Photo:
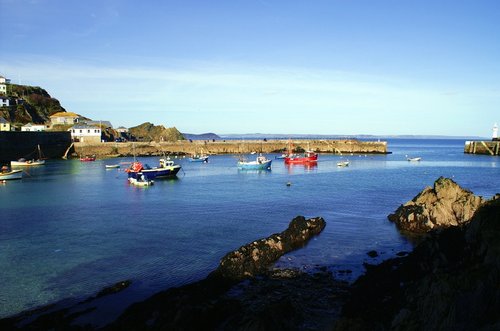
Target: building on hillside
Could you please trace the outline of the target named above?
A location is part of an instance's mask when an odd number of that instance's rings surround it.
[[[57,124],[61,125],[68,124],[73,124],[78,123],[80,116],[80,115],[70,112],[59,112],[50,116],[51,124],[53,125],[57,125]]]
[[[0,96],[0,107],[9,107],[11,103],[9,98],[8,97]]]
[[[0,95],[6,95],[7,93],[7,84],[10,84],[10,80],[0,75]]]
[[[76,125],[67,130],[71,132],[72,141],[77,142],[96,143],[101,142],[101,129],[100,127],[85,125]]]
[[[22,126],[21,129],[22,132],[37,132],[46,131],[46,126],[42,124],[35,124],[29,123],[27,124]]]
[[[122,126],[119,127],[115,129],[115,130],[120,133],[128,133],[129,130],[127,130],[129,129]]]
[[[0,131],[9,131],[11,130],[11,126],[9,122],[2,117],[0,117]]]

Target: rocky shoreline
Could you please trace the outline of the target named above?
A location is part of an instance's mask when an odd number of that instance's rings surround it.
[[[291,270],[271,269],[272,263],[288,251],[304,246],[309,239],[320,233],[326,224],[322,218],[295,218],[285,231],[243,246],[225,256],[217,269],[201,281],[161,292],[144,301],[131,305],[117,320],[101,329],[108,330],[432,330],[494,330],[500,327],[500,195],[487,201],[460,187],[450,179],[440,177],[431,188],[426,188],[411,201],[399,208],[390,218],[406,226],[401,230],[415,232],[424,238],[414,251],[375,265],[365,264],[366,272],[351,285],[335,278],[326,266],[318,266],[315,271],[307,273]],[[100,297],[116,293],[130,285],[125,281],[105,289],[94,297],[70,307],[25,313],[12,318],[0,320],[0,329],[55,330],[91,330],[100,328],[90,324],[75,323],[76,319],[95,308],[91,304]],[[433,225],[429,228],[421,227],[430,220]],[[371,251],[368,256],[377,256],[377,252]]]

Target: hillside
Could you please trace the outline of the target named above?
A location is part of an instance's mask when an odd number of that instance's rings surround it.
[[[50,121],[49,116],[57,112],[65,112],[66,110],[62,107],[57,99],[51,97],[45,89],[38,87],[13,84],[9,84],[8,87],[7,96],[10,100],[11,105],[7,107],[0,107],[0,116],[5,118],[7,121],[18,124],[36,123],[41,124]]]
[[[184,136],[174,127],[170,128],[166,128],[162,125],[157,126],[149,122],[147,122],[135,127],[129,128],[129,133],[135,137],[139,141],[155,141],[159,142],[164,141],[170,141],[185,140]]]

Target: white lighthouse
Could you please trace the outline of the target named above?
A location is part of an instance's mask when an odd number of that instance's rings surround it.
[[[492,140],[498,140],[498,126],[496,122],[493,127],[493,131]]]

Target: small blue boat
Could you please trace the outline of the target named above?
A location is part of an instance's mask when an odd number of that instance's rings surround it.
[[[239,169],[244,170],[270,170],[271,166],[272,160],[267,159],[265,156],[259,155],[256,159],[255,161],[246,161],[240,160],[237,165]]]

